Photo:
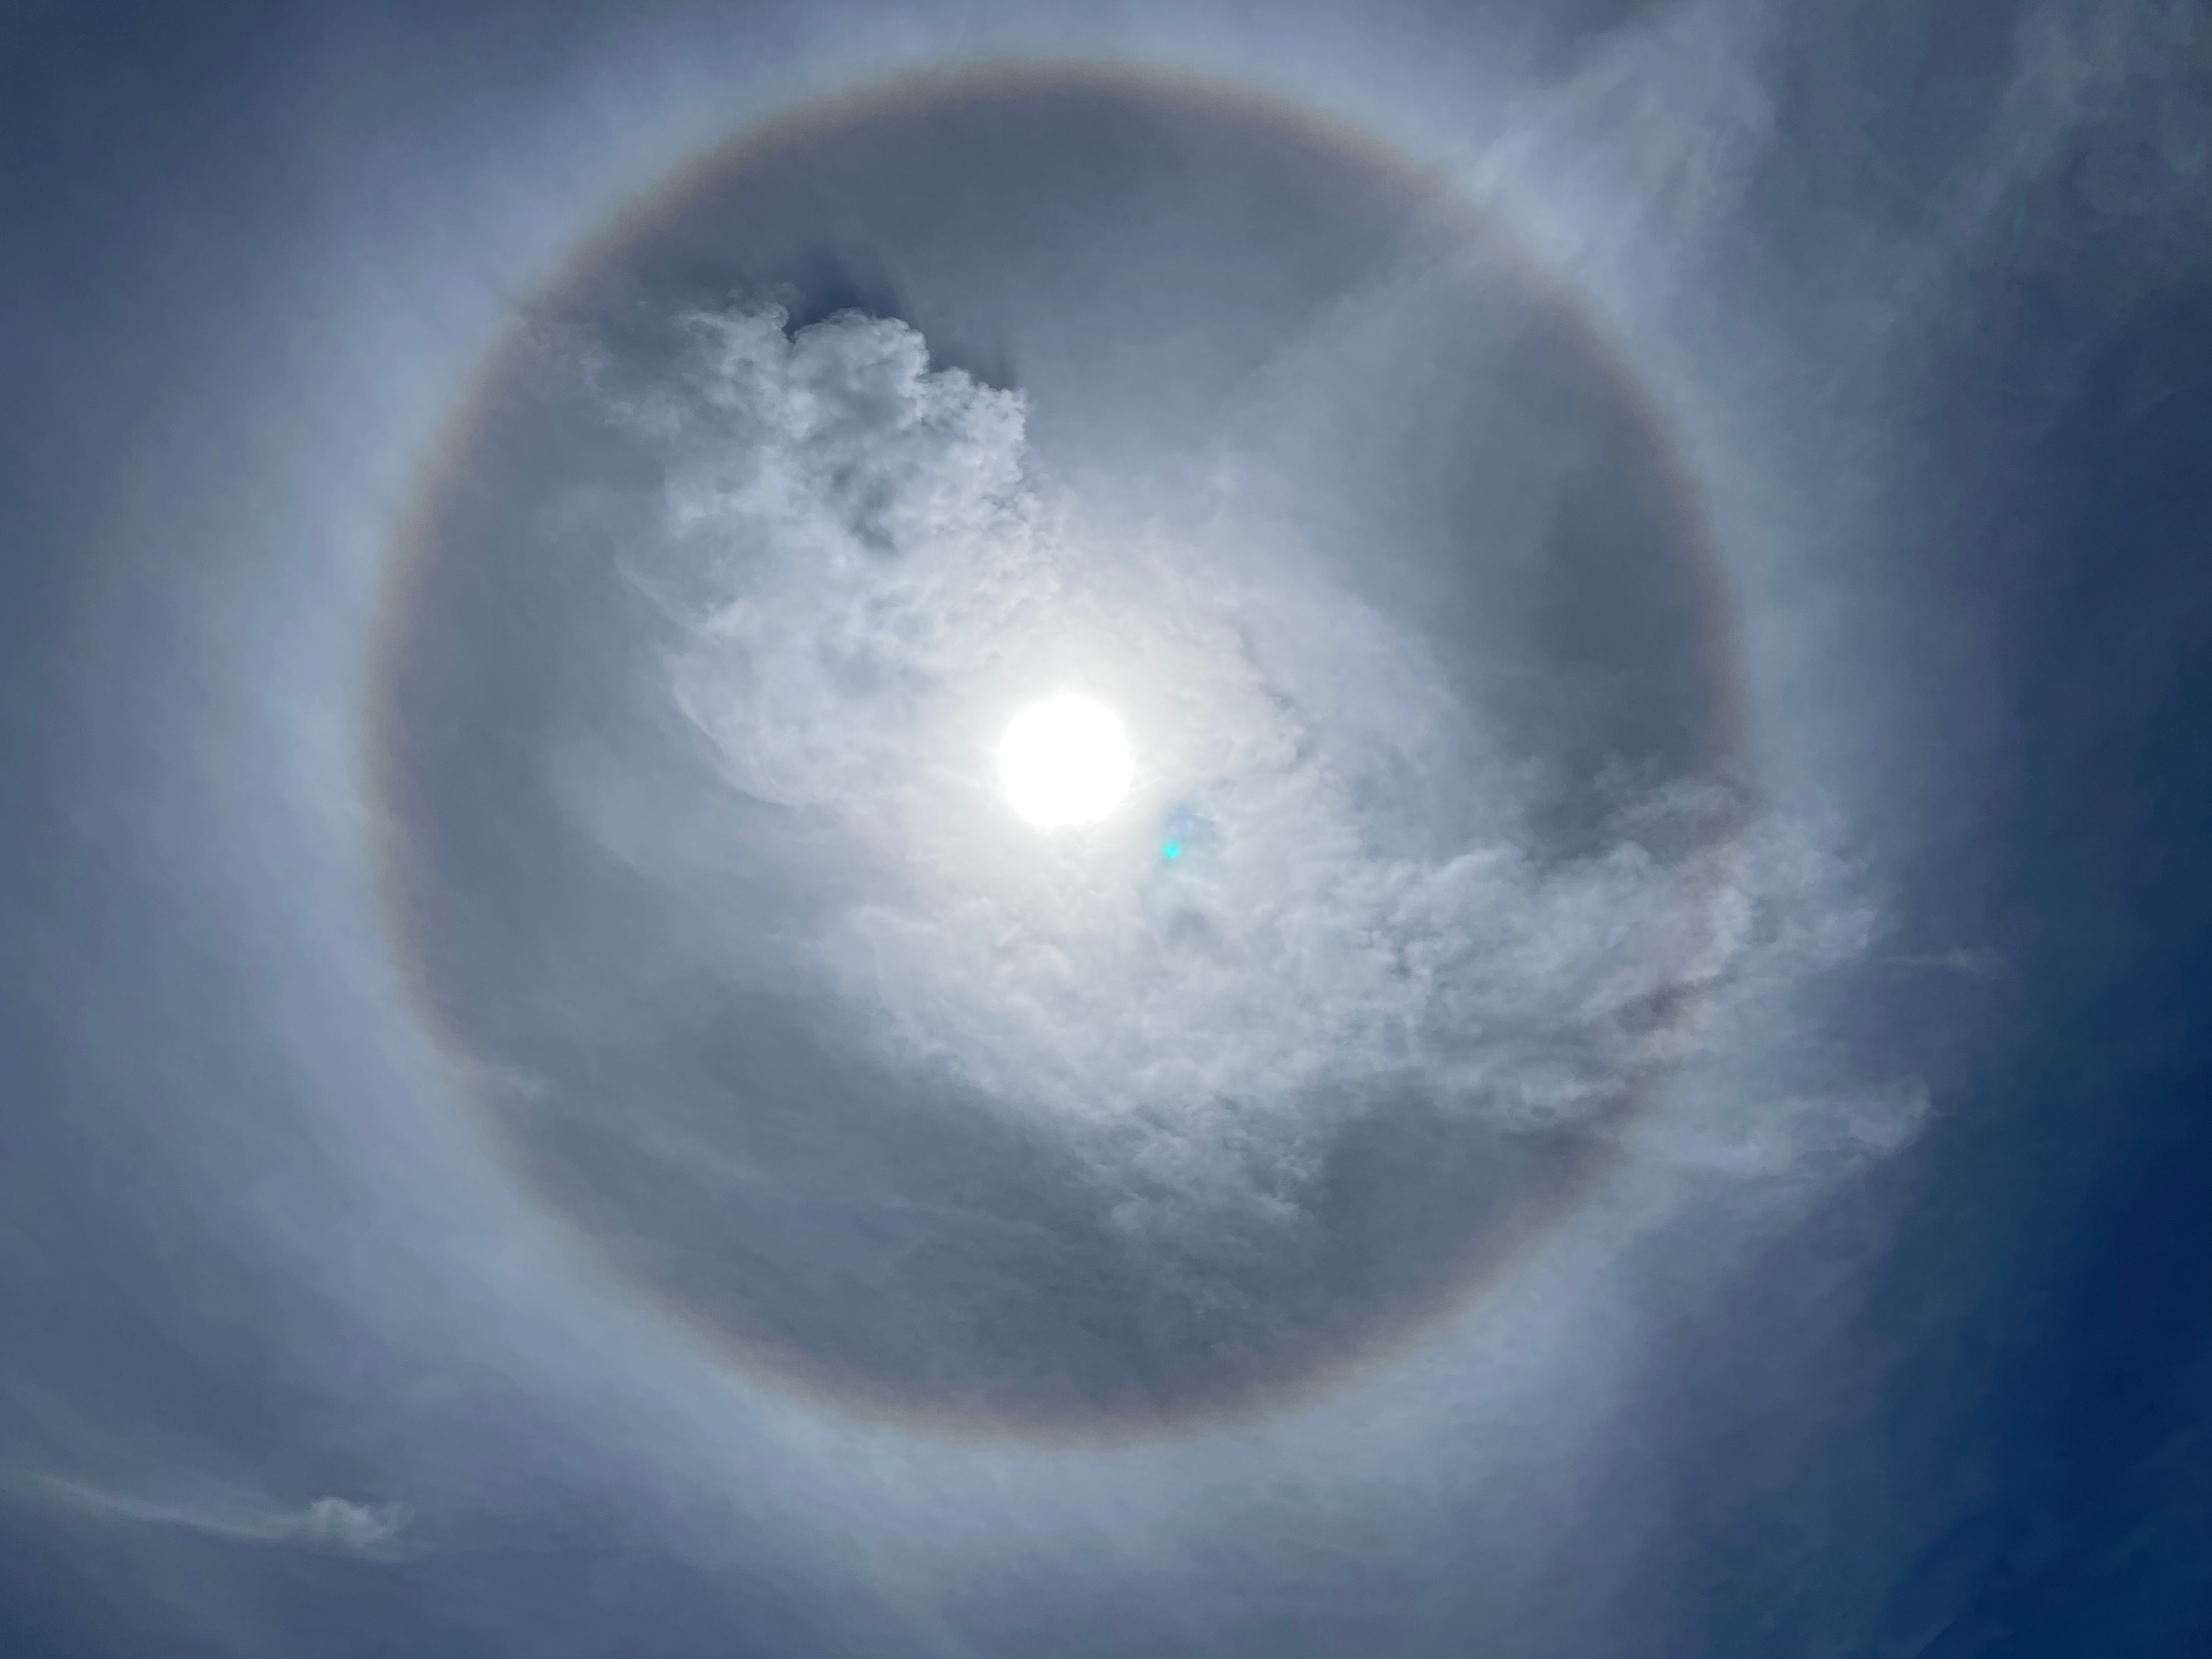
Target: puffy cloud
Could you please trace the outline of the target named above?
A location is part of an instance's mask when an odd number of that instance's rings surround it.
[[[1504,1130],[1603,1121],[1705,1040],[1715,990],[1820,967],[1863,942],[1867,919],[1719,785],[1675,782],[1622,803],[1604,845],[1563,857],[1527,827],[1524,773],[1488,737],[1484,710],[1453,696],[1417,630],[1359,602],[1296,545],[1248,546],[1224,532],[1198,556],[1159,528],[1104,533],[1079,504],[1053,502],[1027,460],[1022,397],[931,366],[923,338],[901,321],[846,313],[794,333],[768,307],[695,317],[684,372],[623,415],[668,457],[656,543],[631,549],[630,571],[681,623],[668,685],[738,789],[800,814],[848,848],[850,878],[824,896],[800,952],[881,1048],[905,1064],[948,1067],[1009,1110],[1046,1115],[1069,1135],[1174,1188],[1244,1205],[1289,1205],[1316,1137],[1377,1091],[1409,1085]],[[1128,720],[1141,773],[1129,802],[1099,828],[1043,836],[1016,822],[997,794],[990,751],[1006,720],[1027,702],[1072,687],[1103,699]],[[1407,780],[1473,769],[1484,811],[1449,823]]]
[[[280,1535],[306,1545],[353,1553],[370,1553],[391,1542],[405,1526],[410,1516],[404,1506],[393,1503],[371,1506],[327,1495],[313,1501],[301,1511],[276,1519]]]

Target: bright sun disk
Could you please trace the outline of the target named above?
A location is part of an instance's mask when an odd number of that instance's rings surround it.
[[[1134,769],[1121,721],[1110,710],[1086,697],[1064,693],[1024,710],[1011,722],[999,750],[1001,775],[1012,805],[1024,818],[1044,829],[1091,823],[1106,816],[1127,793]]]

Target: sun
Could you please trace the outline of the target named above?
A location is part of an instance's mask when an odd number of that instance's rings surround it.
[[[1011,723],[998,750],[1001,776],[1012,806],[1023,817],[1041,828],[1058,828],[1096,822],[1108,815],[1126,794],[1133,775],[1133,764],[1122,722],[1111,710],[1088,698],[1067,692],[1024,709]]]

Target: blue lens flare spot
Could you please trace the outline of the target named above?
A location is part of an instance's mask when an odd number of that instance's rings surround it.
[[[1180,842],[1170,841],[1164,844],[1161,849],[1162,856],[1168,860],[1174,860],[1180,857],[1183,849]]]

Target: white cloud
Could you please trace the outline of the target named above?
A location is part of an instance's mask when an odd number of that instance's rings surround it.
[[[327,1495],[313,1501],[300,1512],[274,1518],[278,1535],[303,1544],[353,1553],[372,1552],[391,1542],[405,1526],[410,1516],[404,1506],[392,1503],[371,1506]]]
[[[386,1555],[410,1517],[405,1506],[394,1503],[369,1506],[335,1497],[319,1498],[297,1511],[274,1511],[229,1501],[163,1502],[112,1492],[58,1477],[46,1476],[39,1483],[48,1494],[83,1510],[150,1524],[179,1527],[246,1542],[289,1544],[331,1552],[374,1557]]]
[[[1482,746],[1483,711],[1453,702],[1419,636],[1354,600],[1293,547],[1249,555],[1229,540],[1193,562],[1152,534],[1095,535],[1074,506],[1053,509],[1027,471],[1021,397],[930,366],[923,339],[902,322],[847,314],[793,334],[771,308],[698,318],[687,378],[624,413],[667,447],[661,544],[631,549],[630,570],[684,624],[669,684],[738,788],[816,817],[864,874],[829,898],[803,953],[883,1048],[908,1062],[948,1066],[1010,1110],[1043,1115],[1151,1185],[1249,1207],[1294,1204],[1297,1174],[1340,1103],[1403,1081],[1507,1128],[1599,1120],[1705,1042],[1713,989],[1814,970],[1863,945],[1869,923],[1797,839],[1741,827],[1717,789],[1674,787],[1632,804],[1605,851],[1560,863],[1516,833],[1519,775]],[[1099,830],[1042,836],[999,800],[989,755],[1006,718],[1029,700],[1072,687],[1101,698],[1128,721],[1142,773],[1128,805]],[[1392,780],[1480,764],[1492,805],[1480,831],[1438,849]]]

